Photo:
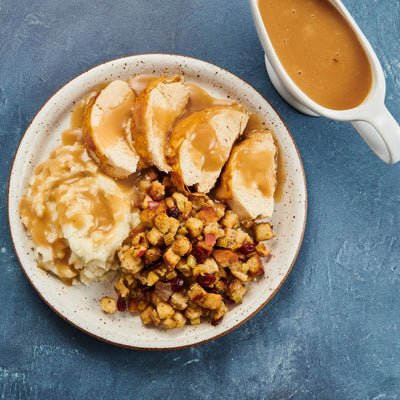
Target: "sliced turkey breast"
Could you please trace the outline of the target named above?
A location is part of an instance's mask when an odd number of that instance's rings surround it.
[[[251,133],[246,139],[235,145],[223,171],[216,189],[216,198],[227,202],[232,210],[238,215],[241,220],[247,220],[259,218],[267,218],[272,215],[274,206],[274,194],[276,186],[277,151],[271,131],[264,130]]]
[[[133,126],[133,131],[132,138],[135,146],[141,158],[140,167],[156,166],[160,171],[167,172],[171,171],[171,167],[166,162],[165,152],[167,145],[169,131],[176,120],[184,111],[189,99],[189,90],[184,84],[183,76],[167,77],[164,76],[157,79],[152,80],[146,88],[140,92],[136,99]]]
[[[116,80],[109,84],[94,97],[89,103],[84,114],[82,129],[84,139],[88,153],[100,169],[107,174],[113,177],[120,178],[125,178],[136,171],[139,157],[131,142],[130,136],[131,134],[130,129],[135,99],[135,94],[126,82],[120,80]]]
[[[213,188],[230,153],[233,144],[237,137],[241,135],[248,121],[248,116],[245,110],[236,104],[232,106],[218,106],[204,109],[193,113],[184,118],[176,124],[171,133],[168,151],[168,160],[174,172],[185,186],[194,186],[198,192],[207,193]]]

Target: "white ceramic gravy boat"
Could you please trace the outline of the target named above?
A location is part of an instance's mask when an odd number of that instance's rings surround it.
[[[374,152],[384,161],[391,164],[400,161],[400,127],[384,104],[385,92],[386,88],[384,74],[380,63],[372,47],[340,0],[329,0],[347,21],[355,32],[367,55],[371,66],[373,77],[372,87],[368,95],[360,105],[354,108],[345,110],[334,110],[323,107],[312,100],[301,91],[291,79],[279,60],[273,47],[263,22],[258,6],[258,0],[249,0],[253,18],[259,38],[265,53],[265,62],[267,71],[272,83],[278,92],[292,107],[305,114],[313,116],[323,116],[334,120],[347,121],[351,122],[354,127]]]

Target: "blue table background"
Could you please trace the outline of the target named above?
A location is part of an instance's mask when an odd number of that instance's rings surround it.
[[[248,3],[244,0],[130,0],[84,2],[71,0],[0,0],[0,307],[0,399],[341,399],[400,400],[400,165],[386,165],[377,158],[349,124],[304,116],[289,107],[273,89],[265,71],[262,51],[252,21]],[[293,270],[279,292],[255,317],[232,332],[212,342],[188,349],[162,352],[136,351],[113,346],[93,338],[66,323],[43,302],[27,280],[15,256],[9,233],[6,201],[9,170],[20,139],[34,115],[51,94],[76,75],[97,64],[117,57],[148,52],[174,53],[199,58],[218,65],[238,75],[259,90],[284,118],[296,141],[304,164],[308,187],[308,218],[303,244]],[[385,71],[387,86],[386,105],[400,122],[400,0],[343,0],[375,49]]]

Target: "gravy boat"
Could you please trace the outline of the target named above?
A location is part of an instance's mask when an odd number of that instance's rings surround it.
[[[305,95],[292,80],[282,65],[275,51],[263,22],[258,6],[258,0],[249,0],[253,18],[259,38],[265,53],[265,63],[268,74],[273,85],[280,95],[293,107],[304,114],[312,116],[323,116],[330,119],[350,122],[374,152],[386,163],[392,164],[400,161],[400,127],[384,104],[386,85],[383,71],[380,63],[372,47],[340,0],[328,0],[337,9],[354,31],[367,55],[371,66],[373,79],[371,88],[367,96],[359,106],[350,109],[342,110],[335,110],[324,107],[318,104]]]

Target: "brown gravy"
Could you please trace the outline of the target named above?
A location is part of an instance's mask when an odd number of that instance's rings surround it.
[[[71,146],[77,143],[83,143],[82,133],[82,129],[80,128],[71,128],[62,132],[62,145],[67,146]]]
[[[193,113],[194,112],[199,111],[205,108],[230,105],[234,104],[233,100],[221,99],[217,99],[211,96],[208,92],[196,85],[189,83],[185,85],[189,88],[189,99],[187,107],[187,111],[185,114]]]
[[[372,85],[372,72],[368,57],[354,31],[337,9],[327,0],[258,0],[259,9],[265,26],[276,53],[287,73],[294,82],[307,96],[320,105],[330,109],[338,110],[351,109],[361,104],[368,94]]]

